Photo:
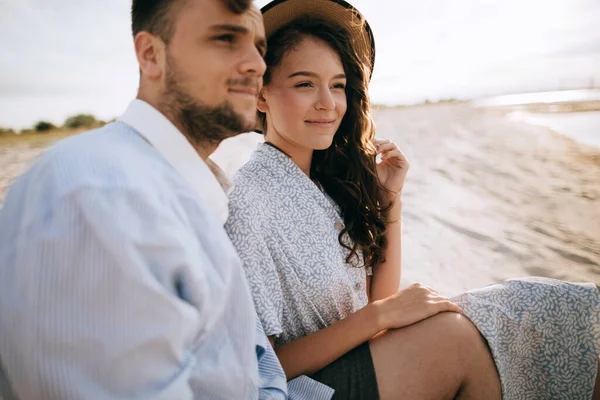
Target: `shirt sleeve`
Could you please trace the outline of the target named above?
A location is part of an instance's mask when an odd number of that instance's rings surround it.
[[[256,329],[257,333],[257,344],[256,349],[258,361],[259,373],[259,400],[330,400],[333,396],[335,390],[305,375],[300,376],[286,383],[286,376],[276,355],[274,350],[265,335],[264,331],[260,322],[257,317]]]
[[[251,193],[240,186],[236,186],[230,196],[230,213],[229,218],[225,226],[226,230],[242,261],[257,313],[267,336],[277,336],[283,332],[282,321],[284,298],[278,271],[265,237],[265,218],[261,208],[261,202],[253,197]]]
[[[257,338],[256,351],[258,364],[259,382],[258,388],[259,390],[259,400],[284,400],[288,398],[288,392],[286,378],[285,374],[277,357],[263,330],[261,323],[257,316],[256,321],[256,332]]]
[[[47,209],[26,226],[16,230],[15,246],[0,252],[3,279],[10,281],[12,285],[4,285],[0,301],[2,324],[0,352],[13,389],[20,398],[161,399],[191,399],[193,395],[188,382],[195,360],[191,350],[196,337],[214,321],[212,314],[218,313],[219,305],[211,304],[206,285],[200,267],[186,270],[185,266],[209,263],[206,253],[168,207],[161,208],[140,193],[121,191],[102,192],[95,189],[81,189],[48,205]],[[197,287],[193,292],[179,286],[177,277],[187,273]],[[189,302],[183,299],[179,292],[190,292]]]

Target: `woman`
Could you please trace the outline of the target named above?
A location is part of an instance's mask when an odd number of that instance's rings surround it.
[[[500,399],[501,391],[498,375],[488,347],[473,324],[461,315],[459,306],[430,289],[417,284],[399,292],[401,244],[401,192],[409,164],[396,146],[387,140],[375,140],[369,110],[367,87],[375,55],[370,29],[359,14],[343,1],[275,1],[263,9],[266,30],[269,38],[264,87],[259,98],[259,129],[265,133],[265,142],[234,178],[235,188],[230,197],[230,217],[226,228],[243,261],[260,319],[289,379],[305,373],[335,389],[337,398],[433,398]],[[583,321],[588,310],[600,311],[598,296],[594,289],[554,281],[532,282],[524,280],[507,283],[462,296],[456,299],[488,340],[501,376],[504,398],[551,398],[557,394],[569,398],[590,398],[596,377],[599,332],[590,332],[596,320]],[[521,334],[519,328],[537,326],[514,317],[508,327],[503,326],[505,305],[523,297],[523,291],[560,294],[555,303],[577,304],[574,313],[583,333],[567,351],[560,351],[561,316],[543,315],[553,321],[558,339],[549,341],[540,333],[545,345],[550,345],[550,354],[538,351],[545,368],[523,367],[529,356],[514,357],[538,338]],[[574,362],[586,364],[562,375],[546,363],[567,355],[565,362],[570,368]],[[548,371],[563,380],[535,385],[528,381],[547,377]],[[522,313],[537,305],[527,297],[514,308]],[[582,300],[590,302],[589,310],[579,306]],[[493,297],[498,307],[489,306],[487,300]],[[381,163],[376,163],[376,154],[381,154]],[[562,387],[568,381],[572,387]]]

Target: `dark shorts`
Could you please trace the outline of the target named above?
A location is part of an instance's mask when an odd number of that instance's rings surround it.
[[[365,342],[314,374],[310,377],[336,390],[333,400],[375,400],[379,399],[378,390],[375,372],[370,350],[369,343]]]

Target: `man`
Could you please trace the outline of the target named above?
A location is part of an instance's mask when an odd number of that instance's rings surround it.
[[[0,397],[26,399],[190,399],[232,399],[285,398],[287,390],[284,373],[257,320],[240,262],[222,226],[227,217],[227,197],[213,171],[217,167],[207,158],[223,139],[254,128],[257,95],[265,68],[262,56],[266,48],[261,13],[247,0],[133,0],[132,13],[134,44],[140,70],[139,94],[118,122],[64,141],[50,149],[11,187],[0,217]],[[331,398],[331,390],[303,376],[295,392],[311,398]]]

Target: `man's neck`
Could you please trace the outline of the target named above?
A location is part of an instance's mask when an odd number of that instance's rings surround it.
[[[198,143],[192,140],[191,141],[191,137],[177,119],[172,113],[162,107],[159,102],[142,95],[143,94],[138,94],[137,99],[141,100],[149,104],[157,110],[167,118],[188,141],[196,151],[203,161],[206,161],[211,154],[217,149],[219,143]]]
[[[206,161],[213,152],[217,149],[218,145],[219,144],[206,144],[206,146],[202,146],[197,144],[195,144],[190,141],[190,142],[200,157],[205,161]],[[189,139],[186,135],[186,137],[189,142]]]

